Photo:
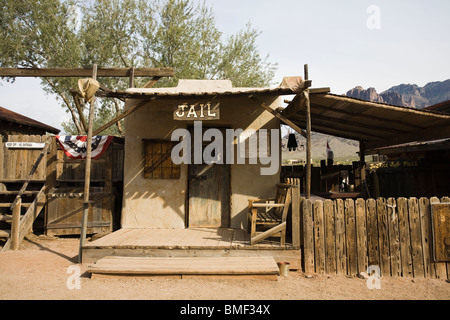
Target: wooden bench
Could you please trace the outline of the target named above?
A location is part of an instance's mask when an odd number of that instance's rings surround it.
[[[291,202],[291,188],[298,187],[290,184],[278,184],[275,198],[271,199],[249,199],[249,211],[248,216],[249,222],[248,226],[252,245],[269,237],[277,236],[281,236],[281,245],[284,246],[286,239],[286,220]],[[256,234],[259,229],[265,229],[261,234]]]

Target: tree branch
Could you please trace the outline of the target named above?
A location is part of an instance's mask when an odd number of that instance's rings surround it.
[[[56,94],[58,94],[63,100],[70,112],[72,116],[72,119],[77,129],[79,135],[81,135],[83,131],[77,118],[75,111],[72,107],[69,101],[65,95],[58,90],[56,86],[50,79],[46,78],[44,78],[51,87],[52,87]]]

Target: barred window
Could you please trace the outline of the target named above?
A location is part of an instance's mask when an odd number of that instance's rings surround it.
[[[178,143],[173,141],[151,140],[144,140],[144,152],[145,156],[144,175],[146,179],[180,179],[180,166],[173,163],[171,158],[171,154],[173,147]]]

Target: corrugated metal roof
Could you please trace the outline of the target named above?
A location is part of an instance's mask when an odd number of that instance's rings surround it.
[[[1,107],[0,108],[0,120],[2,120],[22,125],[24,125],[44,130],[50,133],[57,134],[61,131],[60,130],[40,122],[22,115],[5,108]]]

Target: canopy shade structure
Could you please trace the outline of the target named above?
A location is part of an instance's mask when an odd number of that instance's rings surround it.
[[[438,112],[365,101],[358,99],[327,93],[318,93],[310,92],[311,118],[312,131],[364,142],[367,153],[373,149],[416,141],[425,141],[450,138],[450,115]],[[300,127],[305,127],[306,116],[304,103],[302,103],[301,98],[297,96],[282,113],[287,118]]]

